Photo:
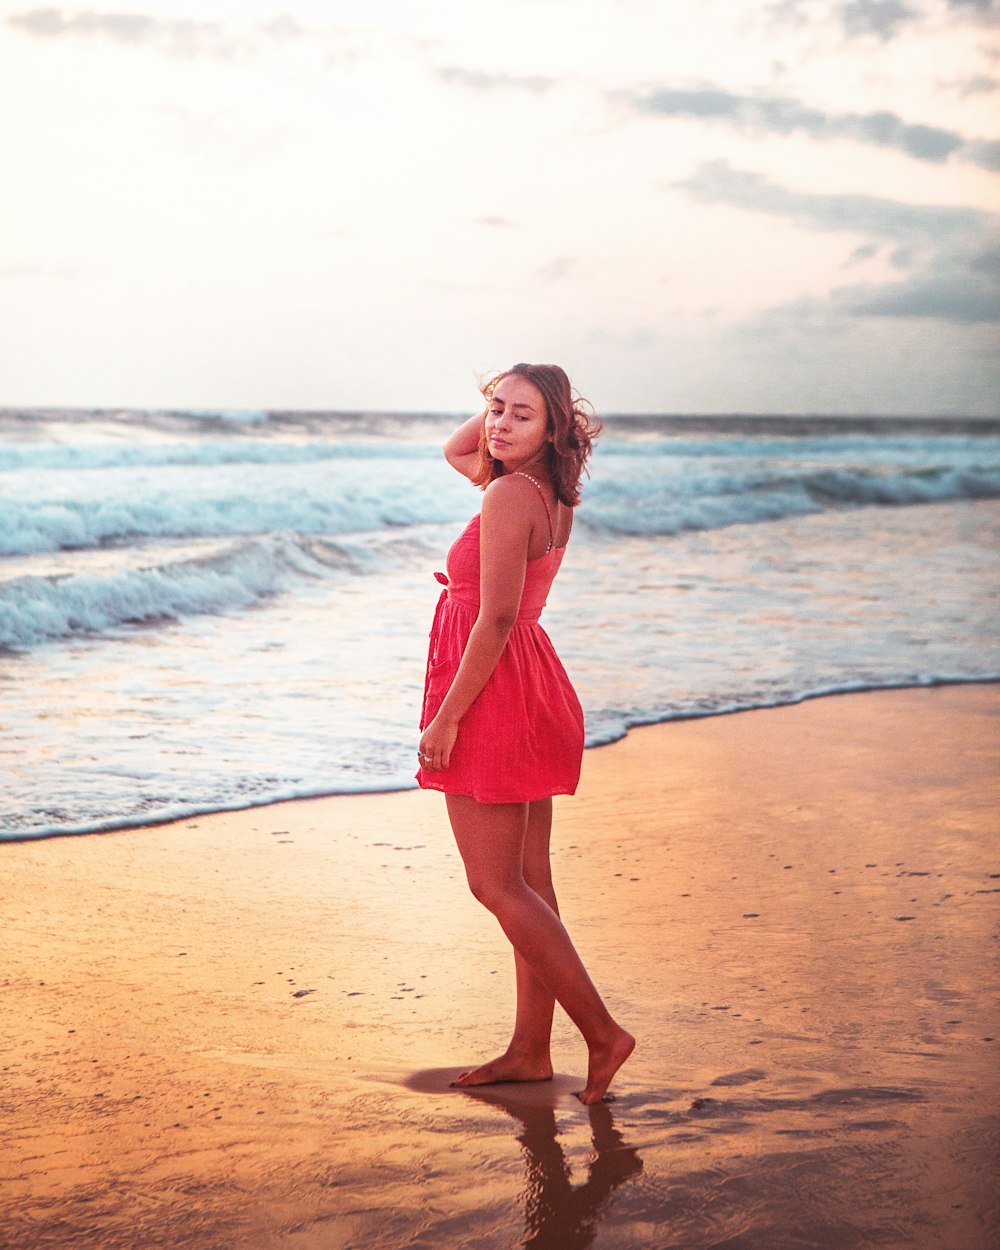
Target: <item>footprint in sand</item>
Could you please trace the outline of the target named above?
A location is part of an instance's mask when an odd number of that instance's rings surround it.
[[[744,1085],[765,1079],[766,1074],[762,1069],[750,1068],[738,1072],[722,1075],[711,1082],[712,1086],[722,1086],[727,1087]]]

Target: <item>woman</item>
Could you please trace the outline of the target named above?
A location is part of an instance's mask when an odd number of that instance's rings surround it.
[[[463,424],[445,444],[448,463],[484,489],[482,509],[452,547],[432,633],[421,725],[419,785],[446,793],[449,817],[473,894],[495,915],[514,949],[517,995],[515,1030],[505,1054],[460,1076],[459,1086],[552,1079],[550,1038],[555,1000],[559,1002],[584,1036],[589,1052],[587,1085],[577,1096],[587,1105],[600,1101],[635,1040],[613,1020],[592,983],[560,919],[548,861],[553,794],[575,792],[583,750],[583,720],[579,702],[538,618],[568,542],[581,476],[599,426],[592,422],[558,366],[518,364],[485,384],[486,411]]]

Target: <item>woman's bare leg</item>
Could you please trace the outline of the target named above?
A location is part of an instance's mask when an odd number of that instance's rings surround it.
[[[634,1039],[613,1020],[591,981],[556,911],[529,886],[524,878],[523,852],[527,823],[527,804],[481,804],[466,796],[447,795],[449,816],[473,894],[494,914],[518,954],[569,1015],[586,1040],[589,1052],[587,1087],[578,1095],[585,1104],[601,1100],[616,1072],[634,1048]]]
[[[512,1081],[550,1080],[553,1074],[550,1045],[555,999],[521,955],[515,949],[516,1015],[513,1035],[506,1051],[495,1059],[458,1077],[456,1084],[463,1086]],[[558,916],[558,905],[552,881],[549,855],[552,812],[552,800],[546,798],[528,804],[525,835],[522,850],[522,871],[526,883]]]

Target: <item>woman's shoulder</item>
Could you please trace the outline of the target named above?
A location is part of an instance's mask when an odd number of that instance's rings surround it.
[[[484,509],[488,501],[491,507],[503,509],[508,508],[519,508],[525,500],[538,496],[538,488],[528,477],[515,473],[501,475],[488,484],[484,492]]]

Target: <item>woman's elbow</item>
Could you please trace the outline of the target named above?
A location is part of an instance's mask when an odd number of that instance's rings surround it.
[[[468,479],[473,480],[478,468],[478,453],[463,453],[445,446],[444,451],[444,458],[451,467]]]
[[[502,644],[506,642],[516,622],[516,612],[496,611],[490,613],[487,619],[487,623],[491,631]]]

